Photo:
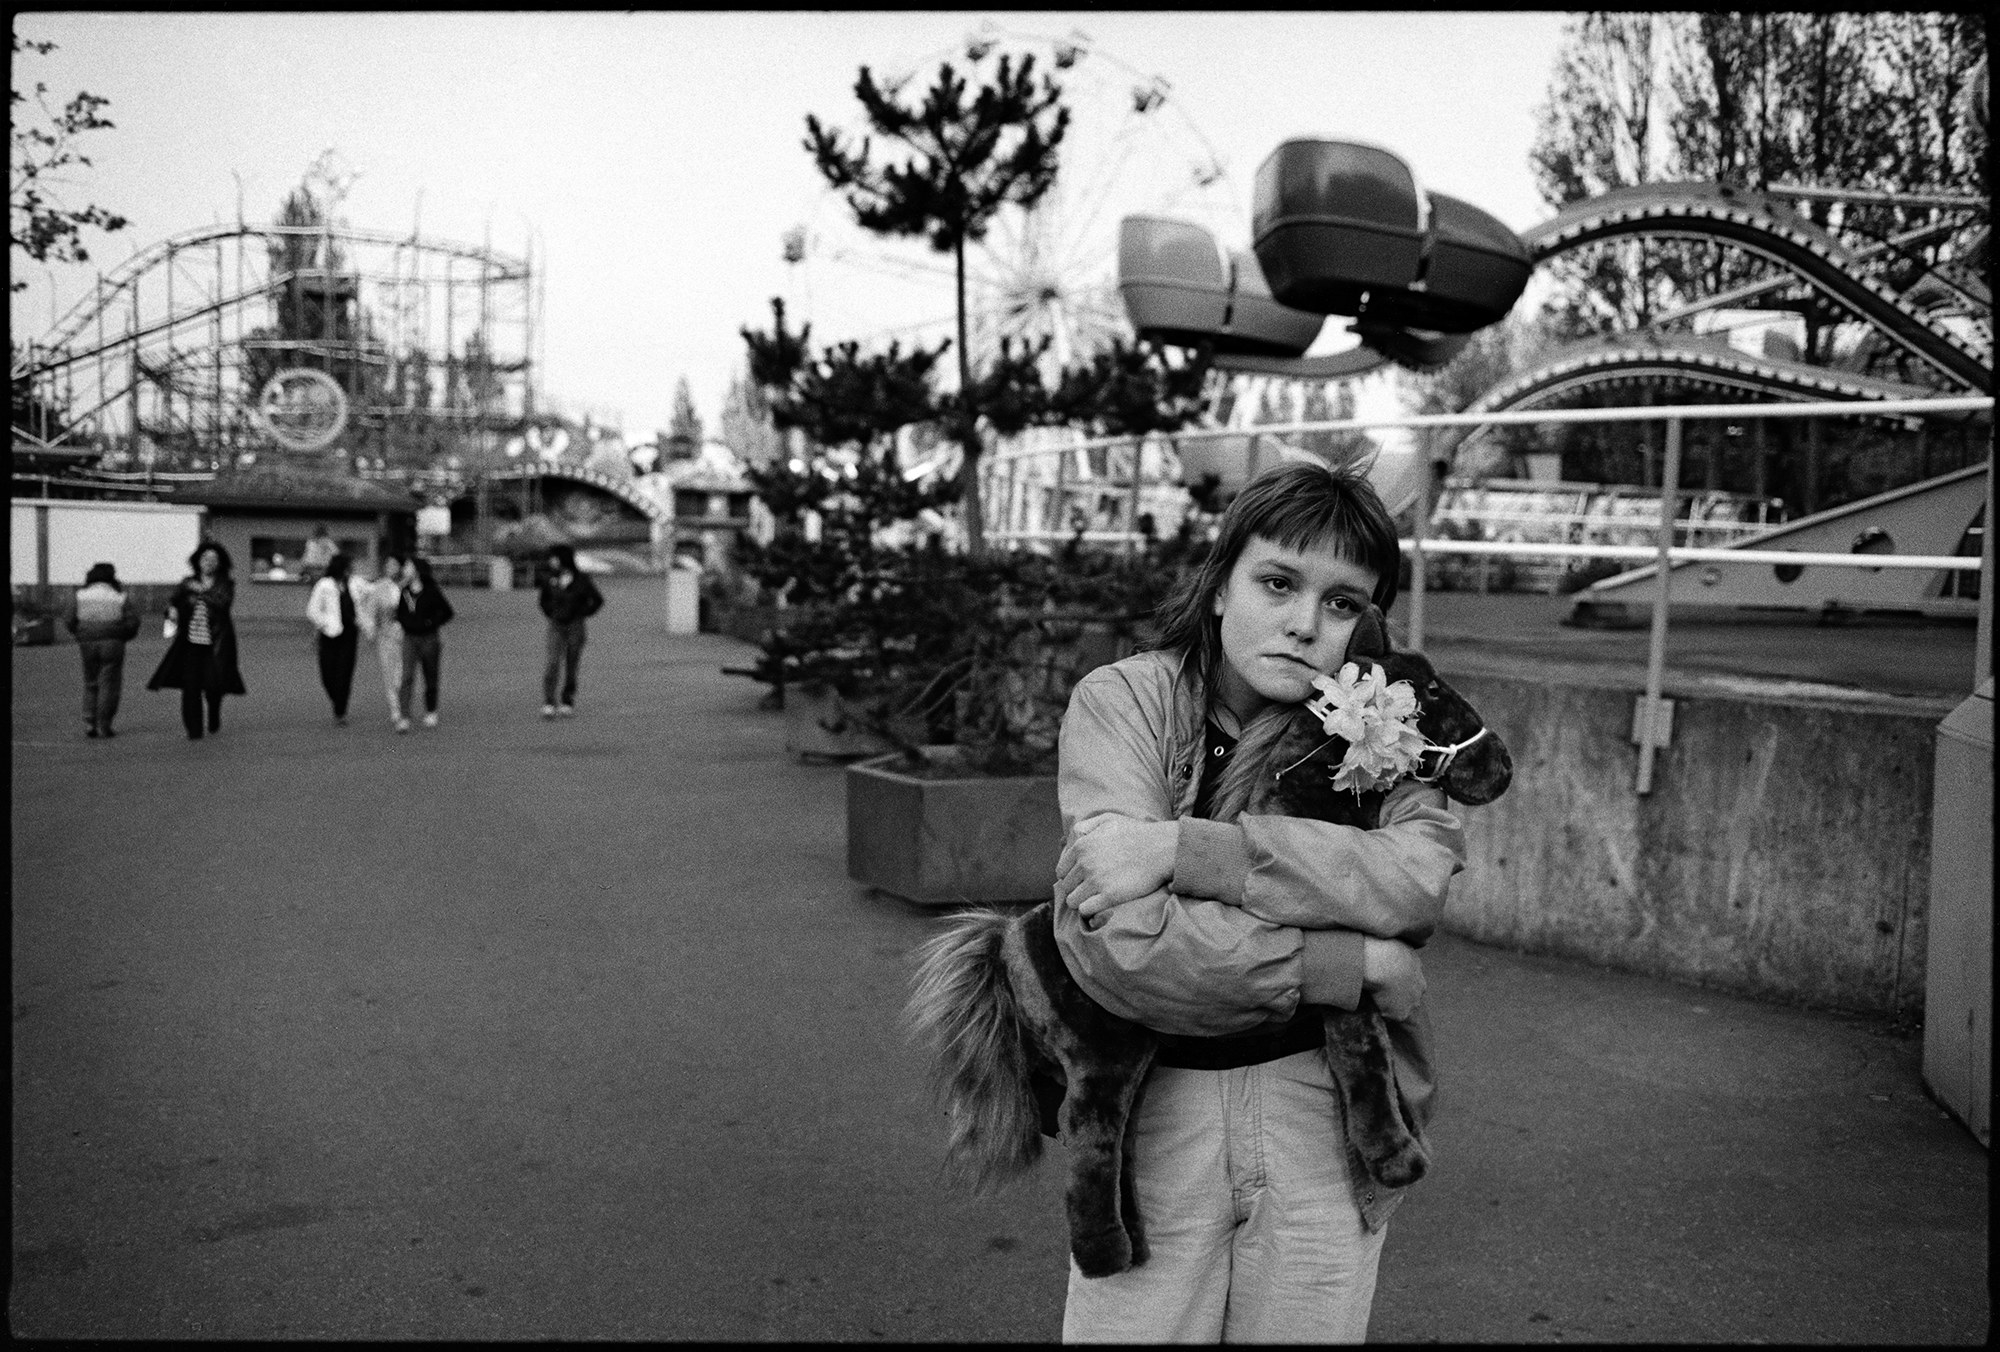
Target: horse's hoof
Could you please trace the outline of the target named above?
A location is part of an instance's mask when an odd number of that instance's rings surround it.
[[[1378,1182],[1389,1188],[1405,1188],[1419,1181],[1427,1173],[1428,1161],[1426,1156],[1419,1148],[1398,1152],[1380,1163],[1374,1172]]]
[[[1073,1255],[1080,1271],[1087,1278],[1102,1278],[1126,1271],[1135,1264],[1132,1246],[1127,1236],[1120,1230],[1079,1239],[1073,1245]]]

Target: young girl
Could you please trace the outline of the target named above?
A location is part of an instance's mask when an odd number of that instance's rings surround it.
[[[413,555],[408,561],[403,586],[397,602],[396,619],[404,634],[404,658],[398,697],[397,732],[406,732],[418,671],[423,673],[425,709],[423,721],[425,727],[437,727],[441,654],[440,628],[454,617],[454,609],[437,583],[429,561]]]
[[[367,597],[363,584],[351,576],[351,558],[344,552],[336,552],[325,562],[323,575],[314,585],[308,599],[307,615],[317,631],[319,669],[322,685],[331,702],[336,725],[345,725],[362,626],[359,604]]]
[[[400,732],[407,732],[409,727],[400,692],[403,664],[403,629],[395,617],[401,592],[400,581],[404,567],[402,553],[385,549],[381,555],[379,575],[366,591],[366,605],[362,608],[364,634],[371,634],[374,639],[392,724]]]
[[[1436,927],[1450,877],[1463,865],[1462,831],[1439,791],[1411,779],[1390,792],[1375,831],[1278,816],[1208,821],[1207,801],[1243,726],[1265,706],[1311,698],[1313,678],[1339,669],[1355,624],[1371,600],[1386,613],[1396,595],[1398,551],[1393,523],[1365,478],[1295,463],[1256,479],[1229,507],[1208,560],[1163,609],[1162,646],[1092,672],[1075,689],[1060,733],[1059,796],[1068,842],[1058,865],[1056,937],[1071,972],[1103,1007],[1164,1035],[1135,1116],[1134,1179],[1151,1258],[1115,1277],[1086,1280],[1072,1263],[1064,1323],[1065,1341],[1361,1341],[1365,1336],[1386,1220],[1401,1196],[1374,1183],[1346,1148],[1340,1105],[1324,1060],[1319,1004],[1353,1009],[1365,991],[1391,1023],[1398,1087],[1417,1127],[1429,1117],[1432,1076],[1421,967],[1412,950]]]
[[[189,559],[192,575],[182,581],[169,600],[167,623],[171,646],[148,683],[148,689],[180,688],[183,724],[190,740],[203,738],[203,707],[206,703],[206,732],[218,733],[223,696],[247,693],[238,665],[236,637],[231,612],[233,601],[232,563],[227,550],[217,541],[203,540]]]

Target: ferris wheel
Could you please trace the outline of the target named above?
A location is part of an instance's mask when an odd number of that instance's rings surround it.
[[[1057,79],[1070,114],[1055,184],[1032,210],[1006,206],[967,255],[968,345],[976,361],[997,350],[1003,339],[1049,344],[1044,363],[1048,375],[1131,333],[1115,282],[1119,221],[1134,212],[1166,215],[1201,223],[1225,239],[1248,239],[1248,195],[1175,97],[1169,80],[1126,64],[1075,29],[1063,37],[1016,31],[988,21],[959,44],[914,57],[878,73],[892,79],[907,75],[906,101],[928,86],[943,61],[964,73],[998,51],[1034,56],[1036,70]],[[933,344],[955,336],[955,279],[952,260],[915,239],[877,237],[857,227],[842,195],[824,188],[802,204],[798,223],[783,241],[793,275],[791,306],[813,326],[814,345],[844,340]],[[849,127],[860,119],[855,115],[828,120]]]

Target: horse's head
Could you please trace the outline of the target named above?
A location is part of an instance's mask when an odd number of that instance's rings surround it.
[[[1413,688],[1419,708],[1416,726],[1430,744],[1419,762],[1415,777],[1436,784],[1452,799],[1470,805],[1483,805],[1499,797],[1511,782],[1511,759],[1502,740],[1484,721],[1470,703],[1438,675],[1430,662],[1419,653],[1389,651],[1385,620],[1372,604],[1350,639],[1347,660],[1379,663],[1390,682],[1407,681]]]

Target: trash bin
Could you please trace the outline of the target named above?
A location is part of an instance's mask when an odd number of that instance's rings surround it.
[[[668,633],[676,635],[699,633],[699,589],[700,571],[675,565],[668,570],[666,576],[666,616]]]
[[[1982,1144],[1990,1148],[1993,890],[1993,679],[1988,679],[1938,725],[1934,780],[1931,894],[1928,927],[1923,1065],[1923,1079],[1937,1100],[1962,1120]]]

